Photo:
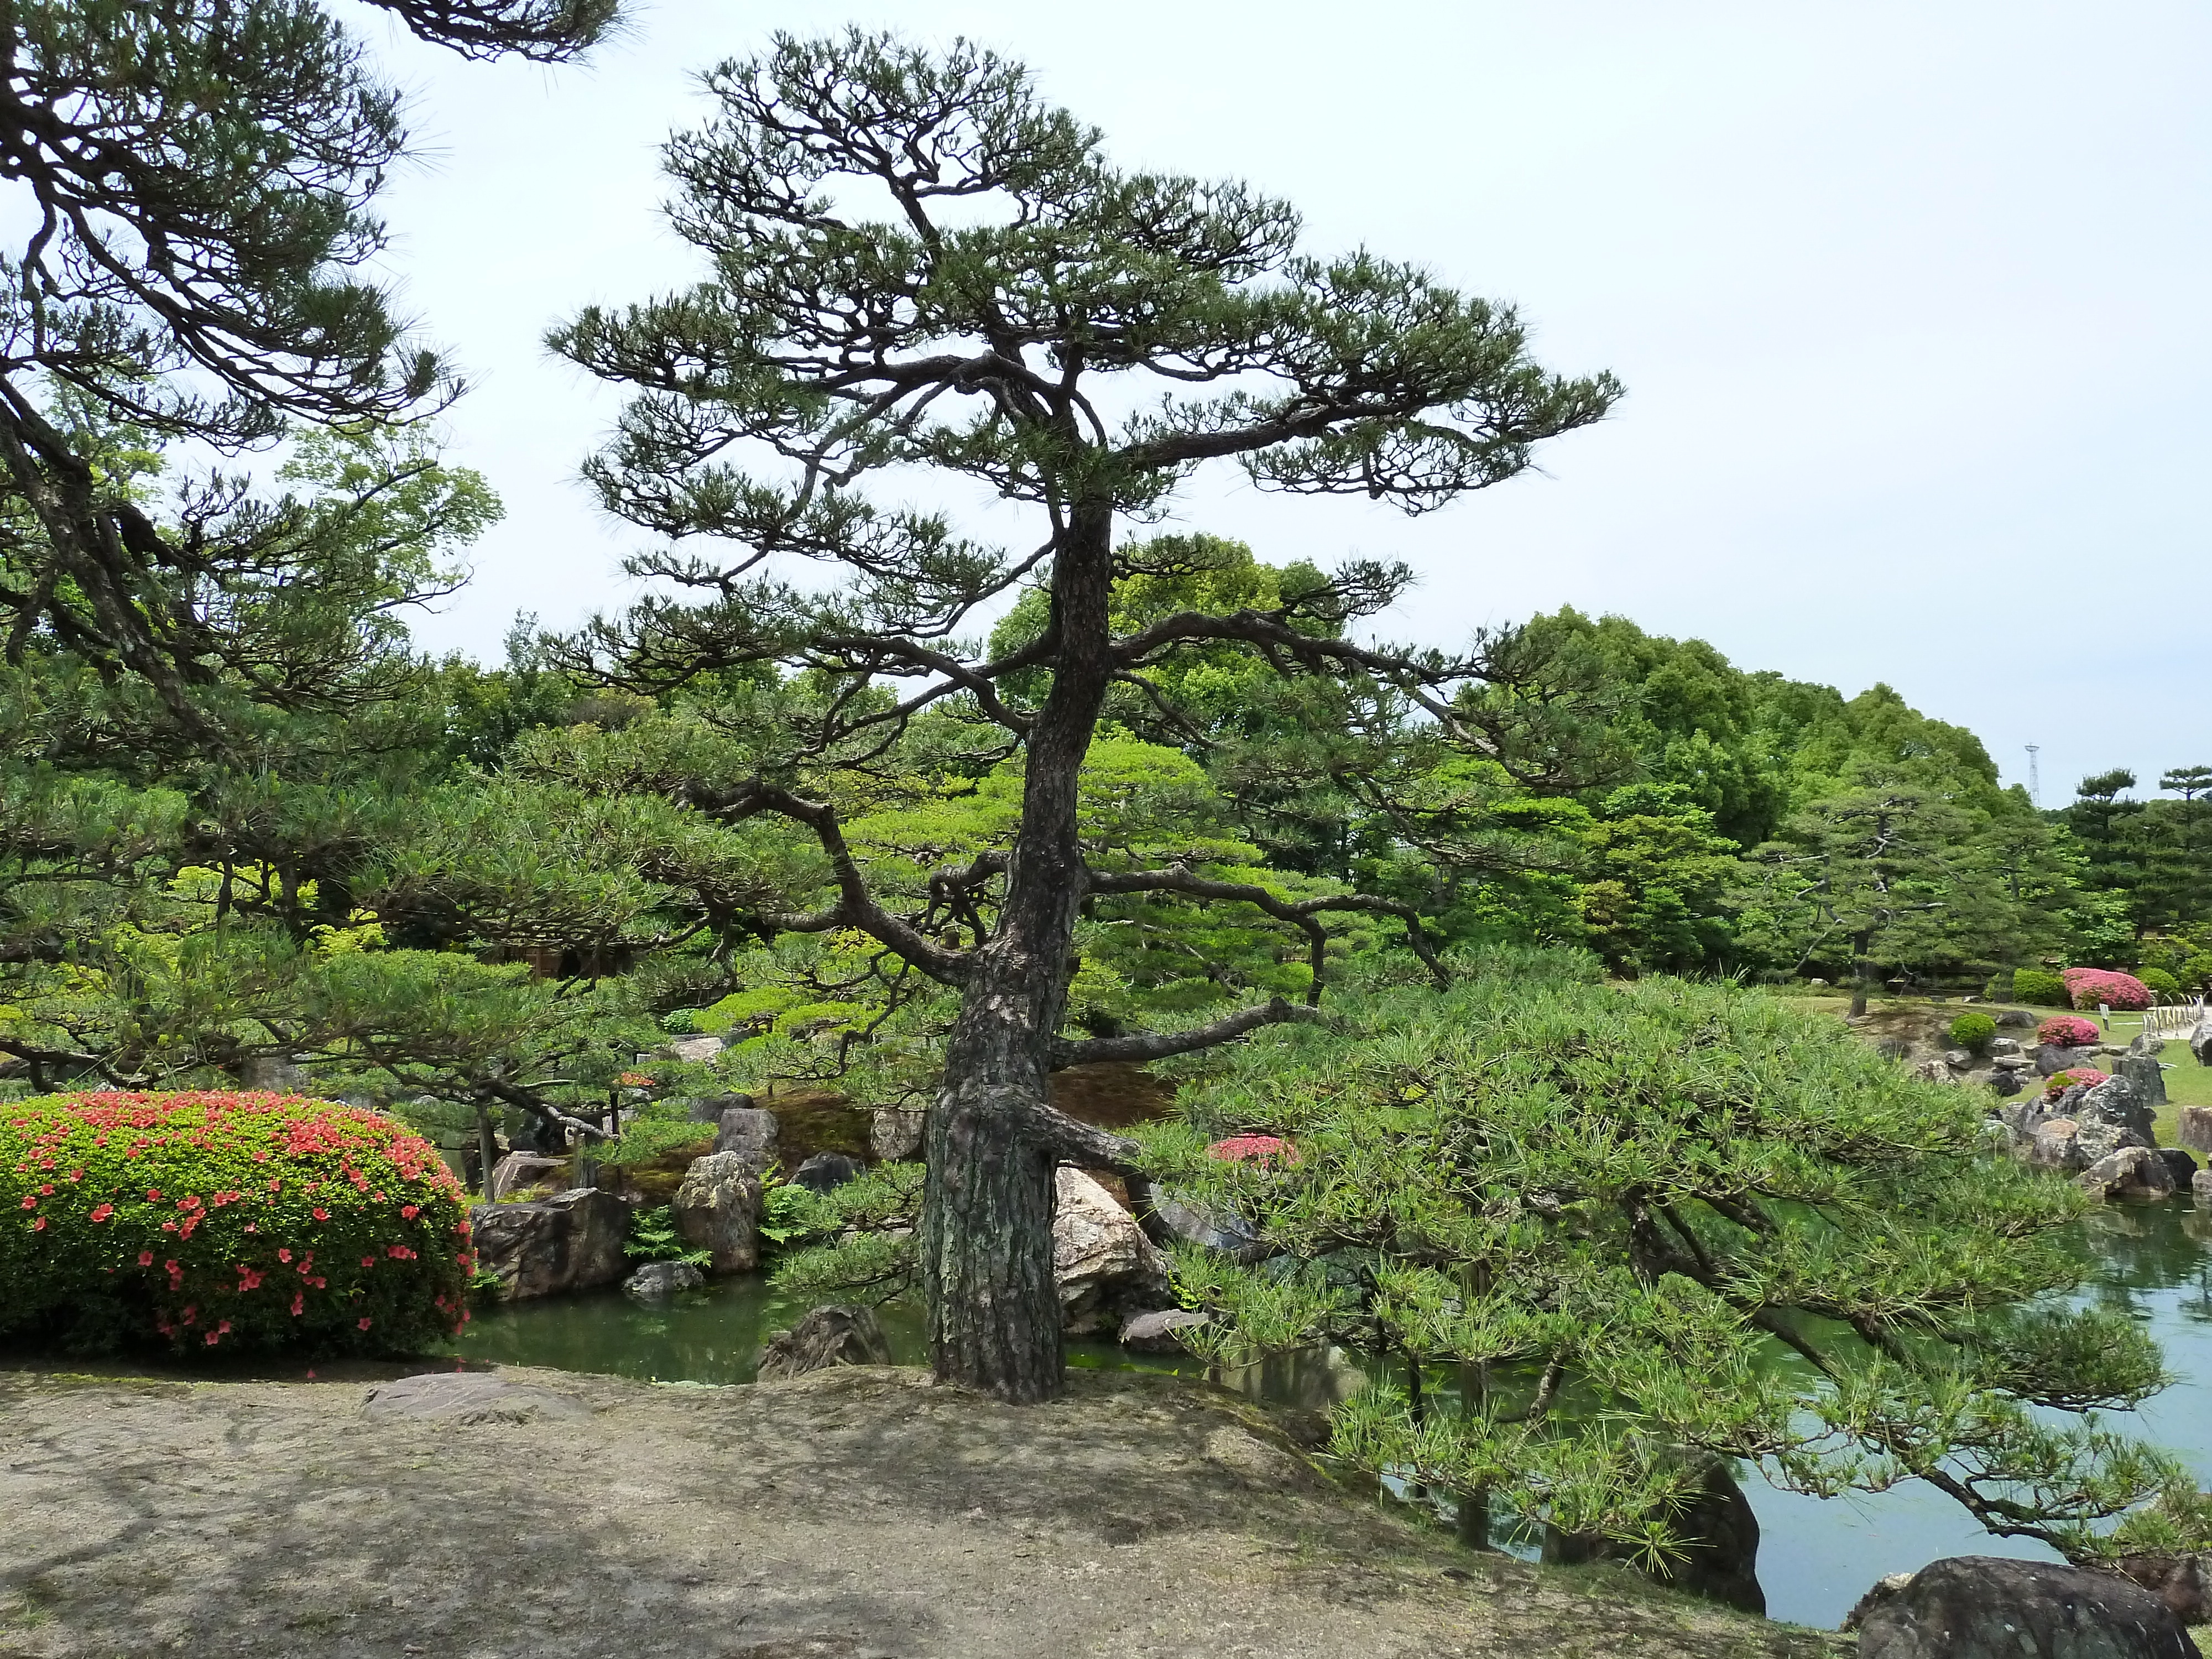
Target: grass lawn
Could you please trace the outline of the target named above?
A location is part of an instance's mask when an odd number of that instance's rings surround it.
[[[2181,1106],[2212,1106],[2212,1070],[2198,1064],[2185,1040],[2170,1038],[2159,1059],[2171,1068],[2163,1073],[2169,1103],[2159,1111],[2155,1136],[2160,1146],[2173,1146],[2179,1110]],[[2112,1042],[2126,1043],[2141,1031],[2142,1017],[2115,1013],[2110,1019]]]

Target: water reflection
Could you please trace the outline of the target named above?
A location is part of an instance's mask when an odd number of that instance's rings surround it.
[[[770,1293],[759,1279],[726,1280],[661,1304],[639,1304],[615,1292],[497,1309],[478,1318],[459,1348],[462,1358],[616,1374],[647,1381],[748,1383],[763,1340],[804,1311]],[[1746,1466],[1740,1474],[1761,1532],[1757,1568],[1772,1618],[1832,1627],[1875,1580],[1946,1555],[1970,1553],[2052,1559],[2039,1545],[1989,1537],[1948,1498],[1911,1484],[1882,1493],[1824,1500],[1780,1492]],[[2201,1482],[2212,1483],[2212,1214],[2179,1201],[2100,1210],[2083,1225],[2083,1249],[2093,1264],[2082,1292],[2144,1322],[2162,1346],[2177,1383],[2112,1425],[2181,1454]],[[1314,1413],[1340,1401],[1364,1380],[1359,1366],[1341,1352],[1286,1354],[1222,1376],[1221,1382],[1274,1405]],[[1199,1373],[1196,1361],[1130,1355],[1110,1343],[1071,1344],[1071,1365]],[[919,1317],[890,1310],[884,1319],[896,1361],[920,1364],[927,1346]],[[1492,1518],[1492,1541],[1533,1555],[1538,1540],[1502,1515]],[[1402,1496],[1419,1501],[1428,1495],[1400,1487]]]

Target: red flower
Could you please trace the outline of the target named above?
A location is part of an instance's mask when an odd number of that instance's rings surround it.
[[[358,1328],[364,1331],[371,1328],[372,1320],[367,1316],[363,1316],[358,1322]]]
[[[88,1219],[95,1224],[104,1221],[113,1212],[112,1204],[103,1203],[94,1207],[90,1213]]]
[[[400,1212],[403,1219],[412,1220],[419,1212],[419,1206],[407,1205],[401,1207]]]
[[[289,1310],[292,1316],[296,1316],[303,1312],[303,1292],[295,1291]]]
[[[317,1207],[313,1210],[313,1218],[318,1221],[326,1221],[330,1218],[327,1211],[320,1207]]]
[[[138,1265],[144,1267],[151,1266],[154,1261],[154,1257],[150,1250],[143,1250],[138,1258]]]
[[[45,1231],[47,1226],[47,1218],[42,1216],[34,1220],[32,1225],[32,1231]]]
[[[276,1254],[277,1260],[283,1263],[289,1263],[292,1259],[292,1253],[289,1248],[280,1248]]]

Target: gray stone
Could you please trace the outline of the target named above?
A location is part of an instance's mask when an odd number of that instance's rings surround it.
[[[2212,1066],[2212,1011],[2203,1015],[2186,1039],[2190,1049],[2200,1066]]]
[[[506,1202],[512,1194],[542,1186],[566,1184],[566,1164],[562,1161],[536,1152],[513,1152],[500,1158],[493,1169],[486,1197],[493,1204]]]
[[[2172,1176],[2166,1164],[2150,1148],[2129,1146],[2088,1164],[2076,1180],[2089,1194],[2109,1200],[2146,1200],[2169,1197],[2174,1190]]]
[[[2191,1195],[2196,1204],[2203,1207],[2212,1207],[2212,1168],[2198,1170],[2192,1176],[2191,1182]]]
[[[2121,1559],[2117,1564],[2117,1571],[2158,1596],[2184,1625],[2206,1624],[2208,1612],[2212,1612],[2212,1573],[2208,1573],[2207,1559],[2197,1553],[2136,1555]]]
[[[1136,1221],[1095,1179],[1069,1165],[1055,1170],[1054,1268],[1066,1332],[1077,1336],[1117,1330],[1128,1316],[1157,1309],[1170,1297],[1167,1260],[1145,1235]]]
[[[492,1373],[453,1371],[407,1376],[370,1389],[362,1408],[367,1416],[448,1422],[465,1425],[495,1423],[523,1424],[550,1419],[575,1419],[591,1416],[590,1408],[574,1398],[538,1387],[513,1382]]]
[[[2154,1056],[2145,1054],[2124,1057],[2118,1061],[2118,1075],[2127,1081],[2147,1108],[2153,1109],[2167,1104],[2168,1097],[2163,1079],[2161,1064]]]
[[[2178,1145],[2199,1153],[2212,1154],[2212,1107],[2184,1106],[2179,1111],[2175,1139]]]
[[[789,1330],[774,1334],[762,1350],[756,1380],[763,1382],[789,1380],[815,1370],[842,1364],[879,1365],[891,1363],[889,1343],[872,1310],[833,1305],[813,1309]]]
[[[698,1289],[705,1283],[704,1276],[697,1267],[683,1261],[656,1261],[644,1264],[636,1269],[622,1286],[625,1293],[634,1297],[650,1300],[664,1298],[679,1291]]]
[[[1211,1324],[1212,1316],[1203,1312],[1176,1310],[1138,1314],[1124,1321],[1118,1335],[1121,1346],[1133,1352],[1147,1353],[1173,1353],[1185,1351],[1180,1334]]]
[[[1760,1531],[1754,1512],[1723,1459],[1698,1453],[1693,1467],[1698,1481],[1685,1505],[1666,1516],[1670,1528],[1683,1542],[1682,1554],[1645,1569],[1657,1582],[1757,1614],[1765,1613],[1765,1598],[1755,1572]],[[1608,1540],[1568,1533],[1546,1526],[1540,1559],[1547,1565],[1572,1565],[1605,1558],[1613,1552]]]
[[[2004,1036],[1996,1036],[1990,1039],[1987,1046],[1988,1052],[1994,1060],[2015,1059],[2024,1060],[2022,1047],[2016,1039]]]
[[[1945,1052],[1942,1057],[1945,1064],[1954,1069],[1961,1071],[1970,1068],[1974,1063],[1974,1055],[1965,1048],[1954,1048]]]
[[[814,1154],[800,1164],[792,1176],[793,1182],[817,1194],[826,1194],[859,1177],[864,1168],[858,1161],[842,1152],[825,1152]]]
[[[2027,1009],[2008,1008],[1996,1012],[1993,1017],[2000,1028],[2033,1028],[2039,1022],[2037,1015]]]
[[[2015,1070],[2003,1069],[1993,1072],[1989,1080],[1990,1087],[2002,1097],[2010,1097],[2019,1094],[2026,1086],[2021,1073]]]
[[[1901,1060],[1908,1057],[1911,1052],[1911,1044],[1905,1039],[1893,1036],[1881,1039],[1875,1044],[1875,1053],[1883,1058]]]
[[[2077,1132],[2075,1141],[2084,1166],[2094,1164],[2119,1151],[2134,1148],[2148,1149],[2149,1140],[2128,1126],[2107,1122],[2089,1115],[2076,1116]]]
[[[2127,1051],[2130,1055],[2155,1057],[2163,1053],[2166,1039],[2146,1031],[2137,1035],[2128,1046]]]
[[[2155,1114],[2130,1079],[2115,1076],[2087,1088],[2081,1100],[2078,1115],[2125,1127],[2140,1136],[2145,1146],[2152,1143]]]
[[[2165,1163],[2172,1177],[2175,1191],[2189,1189],[2199,1168],[2197,1161],[2190,1152],[2178,1148],[2156,1148],[2156,1154]]]
[[[724,1038],[719,1036],[701,1034],[676,1038],[663,1046],[662,1052],[668,1058],[688,1063],[706,1063],[720,1054],[726,1045]]]
[[[2172,1613],[2158,1596],[2118,1575],[2062,1565],[1966,1556],[1936,1561],[1903,1582],[1886,1579],[1864,1598],[1845,1624],[1859,1631],[1859,1659],[2202,1659],[2199,1651]]]
[[[2078,1125],[2071,1119],[2057,1118],[2043,1121],[2033,1128],[2027,1161],[2037,1166],[2069,1172],[2081,1170],[2086,1163],[2077,1142]]]
[[[921,1157],[927,1123],[925,1111],[894,1107],[875,1108],[871,1117],[871,1149],[880,1162],[908,1162]]]
[[[630,1207],[611,1193],[599,1188],[576,1188],[536,1202],[478,1205],[471,1210],[471,1232],[481,1267],[499,1277],[501,1299],[518,1300],[582,1291],[615,1283],[625,1277],[628,1265],[623,1251]]]
[[[677,1235],[691,1249],[709,1253],[707,1272],[718,1276],[753,1271],[758,1261],[758,1228],[763,1197],[760,1179],[738,1152],[716,1152],[692,1161],[670,1206]]]
[[[1174,1237],[1219,1252],[1241,1263],[1249,1264],[1262,1260],[1271,1252],[1252,1223],[1234,1212],[1189,1204],[1165,1189],[1154,1189],[1152,1208],[1153,1215]]]
[[[291,1054],[252,1056],[240,1062],[239,1073],[242,1091],[297,1096],[307,1088],[307,1075]]]
[[[2095,1046],[2064,1047],[2055,1044],[2041,1044],[2033,1051],[2037,1073],[2046,1078],[2063,1071],[2084,1067],[2101,1069],[2094,1065],[2099,1056]]]
[[[732,1098],[740,1103],[728,1105],[719,1114],[715,1153],[737,1155],[756,1175],[765,1171],[775,1160],[780,1127],[772,1111],[751,1106],[750,1097],[739,1096]]]

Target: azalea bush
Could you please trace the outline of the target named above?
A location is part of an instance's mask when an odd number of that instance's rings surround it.
[[[2093,1087],[2109,1080],[2111,1074],[2093,1067],[2077,1067],[2062,1071],[2051,1076],[2045,1083],[2045,1094],[2046,1100],[2055,1098],[2063,1094],[2072,1085],[2082,1085]]]
[[[294,1350],[305,1353],[410,1354],[456,1334],[468,1317],[465,1297],[474,1261],[462,1190],[429,1144],[399,1121],[341,1103],[266,1093],[57,1094],[0,1107],[0,1334],[94,1352],[143,1340],[198,1354],[212,1349]]]
[[[2094,1008],[2100,1005],[2117,1010],[2141,1010],[2153,1006],[2154,999],[2150,988],[2135,976],[2112,970],[2076,967],[2064,969],[2061,976],[2075,1009]]]
[[[2102,1033],[2094,1021],[2070,1016],[2061,1016],[2046,1019],[2037,1027],[2037,1040],[2043,1044],[2068,1048],[2091,1045],[2100,1041]]]

